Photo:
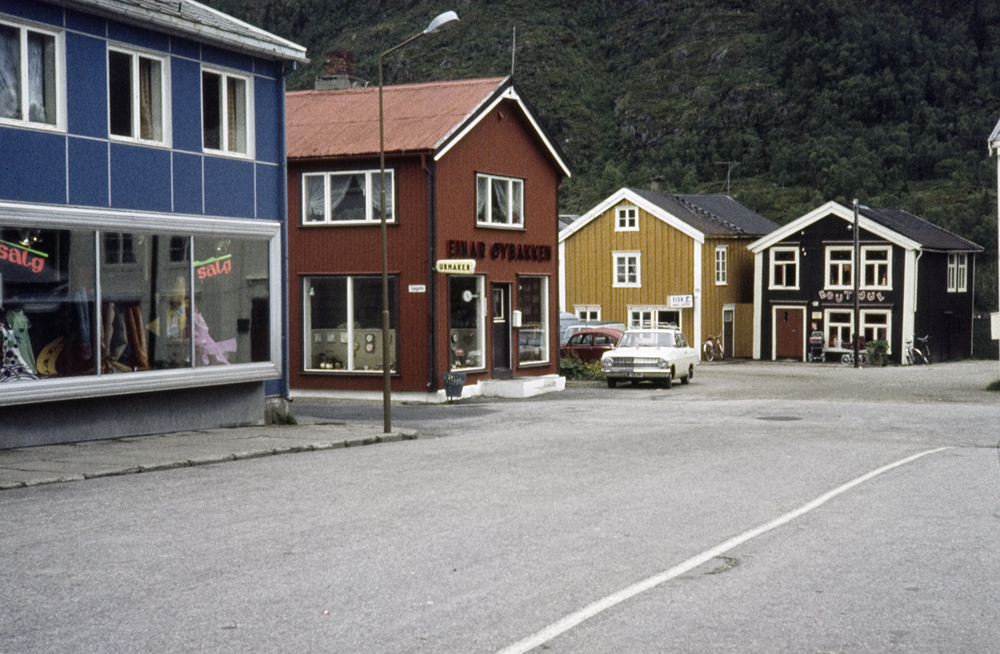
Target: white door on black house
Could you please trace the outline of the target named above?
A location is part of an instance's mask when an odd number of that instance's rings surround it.
[[[492,286],[492,311],[493,327],[492,331],[493,379],[508,379],[512,378],[511,361],[511,343],[510,304],[511,284],[495,283]]]

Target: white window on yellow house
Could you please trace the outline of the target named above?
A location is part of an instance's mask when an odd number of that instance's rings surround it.
[[[574,305],[574,311],[578,319],[585,321],[596,321],[601,320],[601,305],[591,305]]]
[[[641,287],[641,282],[640,263],[641,253],[637,252],[613,252],[613,287]]]
[[[638,231],[638,208],[634,206],[623,206],[616,208],[616,231]]]
[[[681,312],[662,305],[652,306],[628,306],[628,328],[648,328],[672,326],[681,328]]]
[[[727,285],[727,246],[718,246],[715,250],[715,281],[716,285]]]

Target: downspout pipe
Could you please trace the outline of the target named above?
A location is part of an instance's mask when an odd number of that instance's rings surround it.
[[[427,244],[428,278],[427,308],[428,312],[428,377],[427,388],[428,392],[436,392],[438,388],[437,329],[436,310],[436,285],[437,275],[435,267],[436,257],[436,162],[422,155],[421,160],[422,166],[427,176]]]

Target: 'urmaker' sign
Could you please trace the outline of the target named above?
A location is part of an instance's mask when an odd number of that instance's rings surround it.
[[[436,263],[436,271],[440,273],[449,274],[474,274],[476,265],[475,260],[469,259],[449,259],[447,260],[438,260]]]

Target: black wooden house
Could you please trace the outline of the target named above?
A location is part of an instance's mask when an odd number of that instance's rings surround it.
[[[973,283],[975,255],[984,248],[902,210],[859,206],[859,256],[855,266],[853,210],[831,201],[749,245],[755,256],[754,329],[754,359],[808,359],[810,336],[817,342],[822,333],[822,356],[828,361],[850,350],[856,333],[867,341],[883,339],[889,343],[889,360],[905,364],[906,342],[929,334],[929,346],[935,361],[969,357],[972,350]],[[855,328],[854,271],[859,270],[859,326]]]

